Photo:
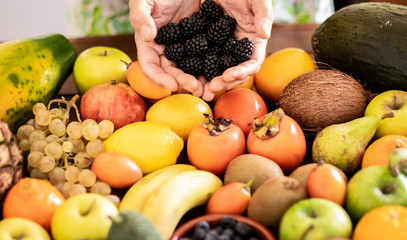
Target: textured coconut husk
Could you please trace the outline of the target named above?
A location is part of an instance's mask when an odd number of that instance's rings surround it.
[[[301,75],[290,82],[282,92],[279,103],[280,106],[286,114],[296,120],[303,130],[305,134],[311,137],[329,125],[346,122],[363,116],[365,108],[372,98],[371,92],[365,89],[359,81],[348,75],[338,70],[329,69],[327,70],[316,70]]]

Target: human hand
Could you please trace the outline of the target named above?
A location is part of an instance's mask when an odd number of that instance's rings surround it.
[[[235,37],[239,39],[246,37],[253,41],[253,53],[250,60],[244,62],[238,65],[225,70],[222,75],[214,78],[209,82],[205,83],[204,90],[202,97],[204,100],[208,101],[212,100],[217,91],[230,89],[234,86],[241,84],[247,81],[248,77],[255,74],[260,68],[265,58],[267,43],[271,33],[273,18],[272,0],[215,0],[223,9],[226,15],[233,17],[237,22],[235,33]]]
[[[169,0],[163,1],[141,0],[129,0],[130,14],[130,21],[135,31],[135,41],[137,48],[137,52],[138,60],[143,71],[149,78],[159,85],[174,92],[181,92],[185,90],[197,96],[201,97],[203,93],[203,83],[191,75],[185,73],[181,70],[177,68],[175,63],[167,59],[164,54],[164,45],[157,44],[154,40],[158,29],[170,22],[178,22],[181,18],[191,16],[194,11],[199,11],[200,4],[200,0]]]

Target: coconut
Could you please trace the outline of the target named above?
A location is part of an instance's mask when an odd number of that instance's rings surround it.
[[[328,69],[312,71],[301,75],[291,81],[282,92],[279,103],[285,114],[293,118],[301,127],[305,134],[313,136],[318,132],[330,125],[346,122],[363,116],[365,108],[372,98],[371,92],[365,89],[359,81],[348,75],[338,70]]]

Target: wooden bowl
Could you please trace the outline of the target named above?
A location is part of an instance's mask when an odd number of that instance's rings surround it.
[[[220,221],[225,214],[206,214],[188,221],[176,229],[170,240],[178,240],[183,237],[190,236],[192,233],[196,224],[201,221],[205,221],[209,223],[211,227],[215,227],[219,225]],[[266,227],[259,223],[247,217],[240,215],[229,215],[234,217],[236,221],[242,222],[248,224],[253,230],[257,235],[258,238],[264,240],[277,240],[274,236]]]

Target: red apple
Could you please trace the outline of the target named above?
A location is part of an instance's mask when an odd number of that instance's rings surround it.
[[[147,107],[145,99],[139,95],[127,84],[123,83],[119,83],[112,79],[111,83],[103,83],[90,88],[82,97],[80,108],[80,112],[82,120],[89,119],[93,119],[99,122],[106,119],[112,121],[116,130],[128,124],[139,121],[145,120],[145,118]]]

